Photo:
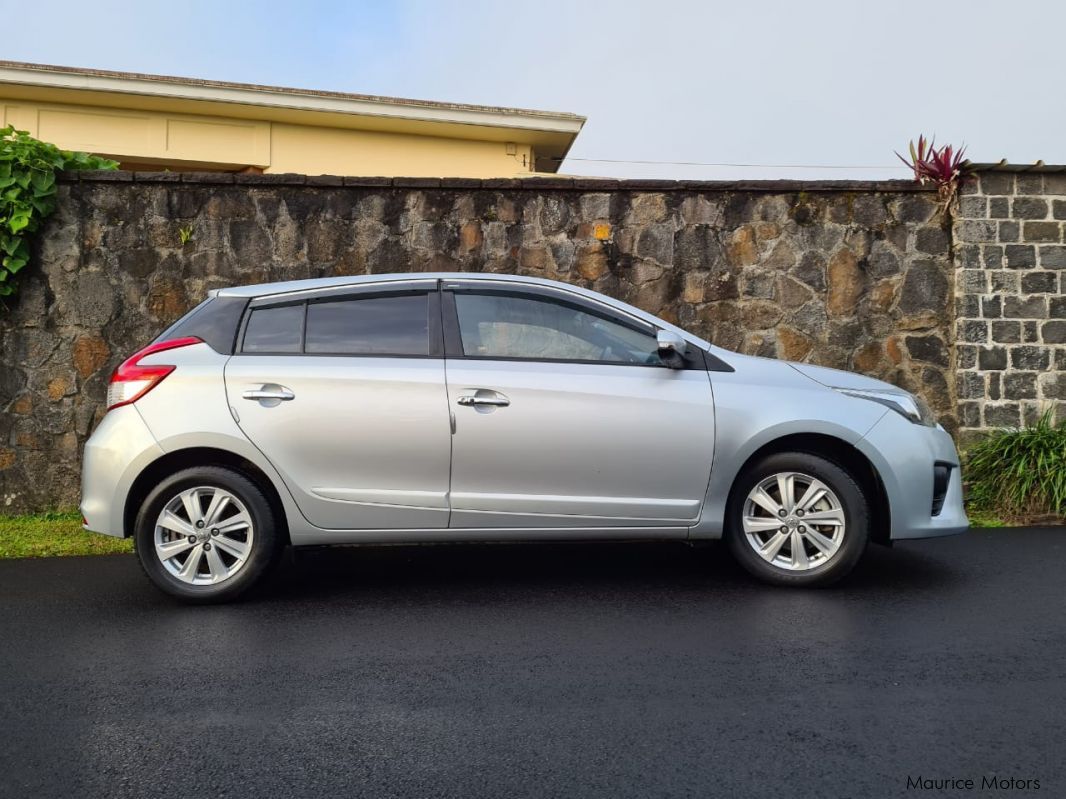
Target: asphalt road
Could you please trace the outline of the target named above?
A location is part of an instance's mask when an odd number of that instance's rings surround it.
[[[844,586],[819,592],[773,589],[750,581],[717,545],[700,551],[669,544],[355,548],[305,553],[271,588],[236,606],[183,608],[154,592],[130,556],[0,562],[0,796],[214,797],[441,796],[455,797],[842,796],[1066,796],[1066,530],[990,531],[872,550]],[[907,777],[976,779],[975,790],[907,790]],[[1040,790],[980,791],[982,776],[1039,780]]]

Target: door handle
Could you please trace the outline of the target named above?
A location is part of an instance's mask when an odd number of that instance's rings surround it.
[[[484,406],[505,407],[510,405],[510,400],[502,395],[494,394],[496,395],[482,394],[480,392],[472,395],[462,395],[457,398],[457,404],[464,406]]]
[[[270,400],[289,401],[295,399],[295,394],[289,389],[283,386],[271,386],[265,385],[261,388],[247,390],[242,393],[243,398],[249,400]]]

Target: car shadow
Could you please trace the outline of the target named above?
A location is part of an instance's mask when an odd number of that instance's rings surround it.
[[[481,592],[555,592],[563,589],[587,593],[660,594],[664,591],[686,594],[742,594],[781,590],[761,583],[741,569],[721,541],[693,547],[681,542],[554,543],[462,544],[329,547],[291,551],[276,576],[250,599],[367,598],[386,595],[451,594],[456,597]],[[934,547],[909,543],[891,548],[871,546],[853,573],[828,591],[869,593],[907,591],[948,591],[967,579]]]

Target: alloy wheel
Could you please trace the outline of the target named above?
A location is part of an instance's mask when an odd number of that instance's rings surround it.
[[[215,585],[231,578],[243,568],[251,554],[254,537],[252,518],[243,502],[231,492],[212,486],[200,486],[182,491],[165,504],[156,521],[154,533],[155,552],[166,570],[179,580],[190,585]]]
[[[812,476],[798,472],[789,471],[774,474],[762,480],[749,493],[744,503],[742,524],[746,540],[761,558],[776,567],[792,571],[807,571],[823,565],[830,561],[841,547],[845,533],[845,514],[838,496],[828,485]]]

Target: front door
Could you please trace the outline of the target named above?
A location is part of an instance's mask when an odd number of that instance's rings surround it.
[[[709,377],[701,360],[684,369],[668,369],[657,357],[656,329],[638,319],[612,314],[597,304],[521,287],[499,290],[470,283],[453,285],[443,294],[448,345],[447,377],[450,408],[454,416],[451,489],[452,527],[523,528],[674,528],[681,530],[697,521],[707,488],[713,452],[714,420]]]
[[[236,409],[240,427],[278,470],[306,518],[316,526],[329,529],[447,528],[450,432],[440,331],[439,295],[434,281],[416,281],[404,289],[382,290],[254,303],[243,329],[240,347],[225,369],[228,403]]]

